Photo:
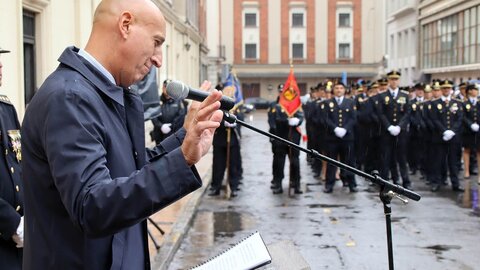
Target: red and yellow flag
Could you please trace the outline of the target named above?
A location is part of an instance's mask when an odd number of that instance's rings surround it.
[[[291,68],[290,73],[285,83],[280,96],[279,103],[286,113],[287,113],[288,117],[292,117],[301,107],[300,91],[297,84],[296,79],[294,75],[293,68]]]

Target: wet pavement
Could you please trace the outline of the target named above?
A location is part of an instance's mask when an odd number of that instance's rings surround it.
[[[216,197],[204,196],[197,210],[192,226],[188,232],[168,269],[187,269],[214,256],[255,231],[259,231],[267,245],[274,244],[284,240],[292,241],[299,252],[313,269],[388,269],[388,261],[385,222],[382,204],[375,189],[369,188],[368,182],[357,178],[360,192],[352,194],[337,181],[333,194],[322,193],[322,181],[315,179],[306,161],[304,152],[300,156],[303,194],[289,197],[287,193],[288,169],[283,183],[284,193],[279,195],[273,195],[270,189],[272,154],[268,138],[243,127],[242,150],[244,177],[239,196],[227,201],[222,194]],[[479,245],[480,237],[480,218],[472,213],[470,209],[459,207],[458,195],[445,186],[441,192],[431,193],[428,186],[416,176],[412,176],[414,188],[423,198],[418,202],[411,202],[405,205],[398,200],[392,201],[392,226],[395,269],[480,269]],[[268,130],[266,112],[261,110],[247,116],[247,122],[263,130]]]

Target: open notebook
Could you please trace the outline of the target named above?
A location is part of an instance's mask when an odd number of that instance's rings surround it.
[[[227,269],[234,270],[246,270],[255,269],[270,263],[272,259],[264,242],[259,233],[255,232],[220,254],[197,266],[191,269],[200,270],[223,270]]]

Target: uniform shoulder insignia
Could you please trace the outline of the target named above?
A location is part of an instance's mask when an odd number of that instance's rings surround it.
[[[399,91],[401,92],[408,95],[409,93],[409,92],[405,90],[403,90]]]
[[[8,97],[4,95],[0,95],[0,102],[6,103],[7,104],[12,105],[12,104]]]

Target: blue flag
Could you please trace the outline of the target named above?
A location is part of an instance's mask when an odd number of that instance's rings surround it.
[[[240,83],[236,76],[231,72],[230,72],[224,84],[224,88],[223,90],[224,94],[225,94],[231,97],[235,100],[235,104],[239,104],[243,102],[243,95]]]

